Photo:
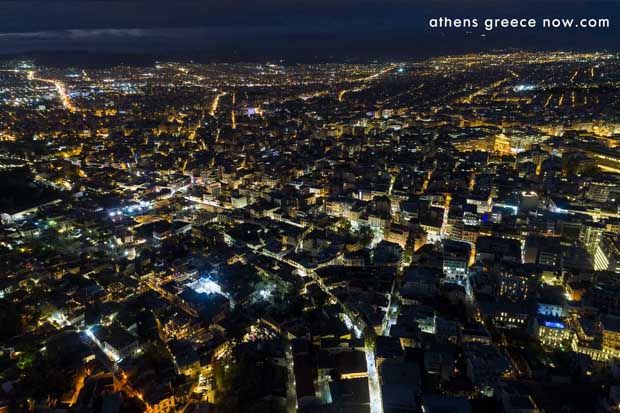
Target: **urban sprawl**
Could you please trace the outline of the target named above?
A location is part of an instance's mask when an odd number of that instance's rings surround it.
[[[279,61],[259,63],[158,63],[144,67],[120,66],[96,69],[42,67],[35,61],[0,61],[0,412],[72,413],[179,412],[383,413],[426,412],[619,412],[620,406],[620,54],[510,52],[443,57],[414,62],[295,64]]]

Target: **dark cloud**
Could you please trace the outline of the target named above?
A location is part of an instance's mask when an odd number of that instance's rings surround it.
[[[614,24],[620,16],[620,3],[613,1],[601,0],[296,0],[39,0],[0,1],[0,53],[5,54],[33,51],[145,52],[167,54],[207,53],[213,57],[219,54],[264,55],[287,55],[292,52],[310,55],[332,54],[343,56],[411,56],[465,50],[504,47],[606,49],[617,47],[616,40],[620,33]],[[478,35],[432,30],[427,27],[428,18],[440,16],[457,17],[511,17],[516,16],[547,17],[609,17],[612,22],[612,29],[582,33],[527,33],[512,31],[497,31],[482,38]]]

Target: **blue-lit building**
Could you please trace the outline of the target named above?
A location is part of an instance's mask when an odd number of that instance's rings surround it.
[[[565,321],[564,319],[556,317],[538,315],[533,322],[533,332],[540,342],[542,346],[550,348],[558,348],[566,350],[575,350],[577,342],[575,333]]]

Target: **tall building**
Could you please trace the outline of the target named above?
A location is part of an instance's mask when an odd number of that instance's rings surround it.
[[[601,324],[603,336],[603,344],[604,348],[611,350],[620,350],[620,318],[615,316],[607,315],[601,316]]]
[[[604,233],[597,247],[594,258],[594,269],[598,271],[608,271],[620,273],[620,241],[617,235],[612,233]]]
[[[524,191],[519,193],[519,206],[518,208],[520,213],[526,213],[538,209],[540,200],[538,194],[533,191]]]
[[[559,238],[549,237],[529,236],[526,240],[524,254],[524,263],[533,263],[546,266],[555,267],[559,265],[561,256],[561,247]]]
[[[591,256],[595,255],[600,241],[603,233],[605,232],[605,225],[601,223],[589,222],[583,224],[580,231],[580,240],[584,245],[587,251]]]
[[[449,240],[444,241],[443,260],[443,269],[445,281],[449,282],[453,282],[464,285],[466,281],[468,273],[468,269],[471,256],[471,247],[469,243]]]

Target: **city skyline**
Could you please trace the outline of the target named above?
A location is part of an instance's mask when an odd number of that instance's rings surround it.
[[[178,0],[26,0],[0,2],[0,413],[620,413],[620,33],[616,25],[620,3],[606,0],[385,0]]]
[[[618,3],[602,0],[582,0],[560,1],[552,0],[516,2],[508,0],[497,2],[483,0],[465,3],[450,0],[436,1],[367,0],[356,2],[348,1],[290,2],[268,1],[202,2],[190,0],[172,3],[164,1],[85,1],[57,0],[45,2],[30,1],[2,3],[0,11],[0,51],[2,55],[87,52],[91,54],[152,55],[160,59],[194,58],[203,61],[210,59],[240,60],[283,59],[302,61],[357,59],[408,59],[448,54],[513,48],[530,50],[617,51],[616,39],[620,33],[614,19],[620,12]],[[429,19],[438,17],[465,18],[511,18],[515,17],[584,18],[609,18],[611,26],[604,29],[577,30],[505,29],[491,32],[464,30],[434,30],[428,27]]]

